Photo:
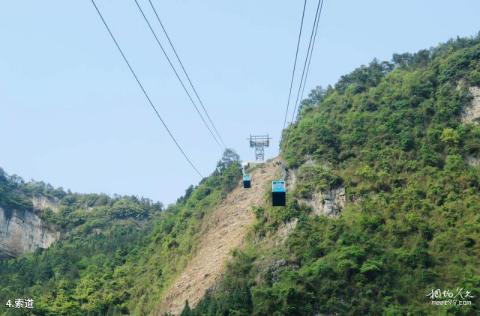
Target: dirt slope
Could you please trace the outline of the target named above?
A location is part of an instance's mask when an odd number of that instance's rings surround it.
[[[230,193],[220,206],[209,215],[204,222],[201,237],[194,256],[184,270],[168,289],[160,305],[157,315],[163,315],[168,312],[177,316],[182,310],[187,299],[190,306],[195,306],[209,288],[213,287],[224,271],[226,262],[229,258],[232,250],[241,246],[249,226],[254,222],[253,206],[263,204],[265,191],[269,187],[268,183],[274,178],[277,169],[274,165],[274,161],[270,161],[254,171],[252,175],[252,188],[244,189],[240,185]]]

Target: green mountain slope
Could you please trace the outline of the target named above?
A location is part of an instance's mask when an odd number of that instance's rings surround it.
[[[109,304],[112,298],[124,293],[116,294],[112,278],[115,268],[125,263],[127,255],[146,242],[144,237],[152,231],[151,221],[158,217],[163,205],[144,199],[139,200],[135,197],[119,197],[111,198],[105,195],[89,194],[75,194],[38,182],[25,182],[19,178],[6,175],[2,172],[0,179],[0,205],[8,212],[34,212],[53,230],[61,233],[61,239],[46,250],[39,249],[34,253],[14,259],[0,261],[0,297],[2,301],[0,313],[8,315],[22,314],[22,311],[8,308],[4,305],[9,299],[13,302],[19,298],[29,298],[34,299],[35,314],[70,314],[85,303],[85,309],[104,308],[102,304]],[[41,198],[50,202],[50,206],[42,210],[35,210],[31,198]]]
[[[14,301],[18,298],[33,298],[35,315],[144,315],[153,312],[164,289],[185,265],[194,246],[203,216],[222,200],[237,184],[241,174],[238,155],[228,150],[213,174],[204,180],[196,187],[190,187],[177,203],[162,211],[162,205],[134,197],[110,197],[103,195],[90,195],[74,194],[40,183],[31,182],[25,183],[17,177],[5,176],[0,184],[0,205],[6,205],[12,209],[29,211],[33,208],[29,199],[34,190],[35,195],[58,199],[58,207],[55,211],[47,209],[39,213],[46,223],[62,231],[63,237],[49,248],[14,259],[0,261],[0,315],[19,315],[28,314],[28,310],[8,308],[4,305],[8,300]]]
[[[415,54],[394,55],[392,62],[373,62],[342,77],[336,85],[325,90],[318,88],[302,103],[298,121],[283,133],[282,153],[291,174],[296,180],[289,194],[288,207],[258,210],[257,236],[250,241],[250,249],[238,254],[217,291],[208,294],[196,308],[185,307],[184,315],[438,315],[446,314],[467,315],[480,314],[480,167],[467,163],[480,155],[480,125],[462,122],[462,111],[472,103],[471,87],[480,87],[480,37],[473,39],[458,39]],[[316,192],[328,192],[337,189],[345,190],[345,205],[339,216],[315,216],[310,202],[317,197]],[[427,296],[433,288],[455,292],[459,288],[470,291],[472,306],[433,306]],[[285,227],[285,223],[296,224],[282,247],[272,246],[268,239],[277,238]]]

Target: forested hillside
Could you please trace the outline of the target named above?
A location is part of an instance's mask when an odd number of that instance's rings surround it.
[[[47,197],[57,202],[55,210],[47,209],[39,214],[48,224],[62,231],[63,237],[49,248],[14,259],[0,261],[0,315],[21,315],[29,311],[6,307],[5,303],[9,300],[32,298],[36,315],[144,315],[153,311],[157,306],[160,295],[169,282],[186,265],[203,217],[208,212],[237,184],[241,174],[238,155],[228,150],[212,175],[204,180],[196,187],[189,187],[184,196],[178,199],[177,203],[162,211],[162,204],[134,197],[109,197],[105,195],[89,195],[75,194],[37,182],[25,182],[16,176],[10,177],[2,173],[0,204],[11,208],[32,210],[31,195]]]
[[[334,87],[318,88],[302,103],[298,121],[283,133],[282,155],[289,169],[291,184],[287,208],[257,209],[256,236],[245,251],[237,253],[235,261],[229,264],[229,271],[216,291],[207,295],[196,308],[186,307],[183,315],[444,315],[479,315],[480,277],[480,173],[478,162],[480,147],[480,127],[467,109],[473,102],[473,94],[480,85],[480,36],[473,39],[455,39],[431,49],[411,54],[394,55],[391,62],[374,61],[342,77]],[[341,188],[345,190],[346,205],[338,216],[315,216],[308,202],[315,198],[315,193]],[[433,306],[427,296],[434,289],[454,291],[459,288],[470,290],[473,304],[469,306]],[[282,246],[272,246],[271,239],[278,239],[286,224],[297,224]],[[284,141],[289,133],[289,146]]]

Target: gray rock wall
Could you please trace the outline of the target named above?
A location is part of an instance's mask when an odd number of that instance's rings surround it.
[[[462,114],[462,121],[465,123],[478,123],[480,120],[480,88],[478,87],[470,87],[469,90],[473,98],[472,103],[464,109],[464,111]]]
[[[345,188],[343,187],[333,189],[319,192],[312,193],[312,199],[304,200],[304,202],[308,205],[312,207],[312,210],[315,215],[338,216],[345,206],[346,202]]]
[[[332,217],[338,216],[345,206],[346,204],[346,198],[345,187],[341,186],[340,187],[329,190],[317,192],[312,193],[312,197],[308,199],[303,199],[300,201],[306,204],[312,208],[312,213],[316,215],[334,216]],[[298,169],[296,170],[289,170],[287,179],[289,183],[288,190],[292,190],[296,187]],[[309,159],[305,164],[314,164],[313,160]]]
[[[28,252],[32,252],[38,248],[47,248],[55,241],[59,239],[59,232],[54,232],[49,229],[43,224],[41,219],[37,215],[32,212],[27,211],[7,210],[0,208],[0,259],[4,259],[10,257],[14,257]]]

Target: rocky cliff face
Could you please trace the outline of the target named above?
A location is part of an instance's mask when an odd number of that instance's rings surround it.
[[[317,215],[333,216],[334,217],[339,215],[344,208],[346,204],[346,198],[345,187],[341,186],[336,188],[331,189],[317,192],[313,192],[311,198],[307,199],[301,199],[300,201],[311,207],[312,211],[312,214]],[[290,188],[292,189],[296,186],[298,169],[294,170],[290,170],[288,174],[288,180],[290,184]],[[309,158],[303,165],[311,165],[315,163],[314,161]]]
[[[31,252],[39,248],[47,248],[55,241],[59,238],[59,233],[49,229],[43,224],[41,219],[34,213],[29,211],[25,211],[9,210],[0,208],[0,259],[15,257],[24,253]]]
[[[313,214],[318,215],[334,216],[338,216],[345,206],[346,202],[345,188],[343,187],[337,188],[320,192],[316,192],[312,194],[312,199],[308,199],[303,200],[306,204],[312,207]]]
[[[462,114],[462,121],[465,123],[479,123],[480,121],[480,87],[469,87],[469,90],[472,96],[472,101],[471,105],[467,106]]]

